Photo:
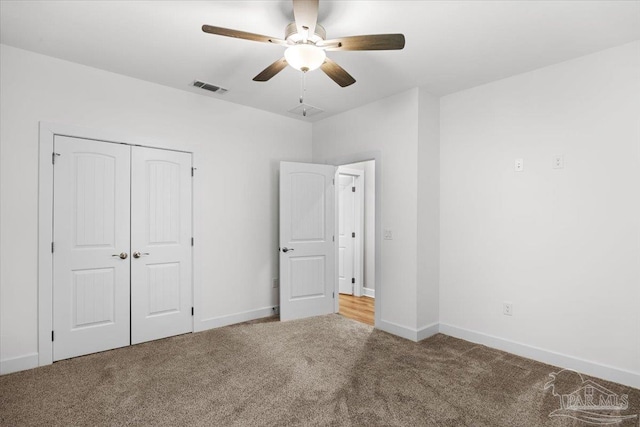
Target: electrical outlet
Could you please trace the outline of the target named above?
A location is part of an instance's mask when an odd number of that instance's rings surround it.
[[[553,169],[560,169],[564,168],[564,159],[563,155],[555,155],[553,159]]]
[[[515,163],[514,168],[516,172],[520,172],[523,171],[523,167],[524,167],[522,158],[517,158],[519,159],[515,159]]]
[[[503,314],[507,316],[513,316],[513,306],[511,302],[504,302],[503,305]]]
[[[278,278],[272,278],[272,288],[274,288],[274,289],[279,287],[279,282]]]

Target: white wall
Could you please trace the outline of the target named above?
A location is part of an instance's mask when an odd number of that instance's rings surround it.
[[[201,228],[196,235],[196,248],[202,256],[196,270],[201,288],[202,305],[195,318],[202,322],[196,328],[217,325],[239,317],[223,317],[245,312],[261,313],[278,303],[278,290],[271,287],[271,280],[278,272],[277,199],[277,168],[280,160],[311,161],[311,125],[300,121],[103,71],[0,45],[0,202],[0,358],[4,371],[20,365],[20,358],[37,352],[37,243],[38,121],[46,121],[74,125],[126,135],[132,141],[195,152],[199,193],[194,195]]]
[[[555,354],[567,364],[640,386],[640,41],[447,96],[441,98],[441,260],[440,315],[444,331],[505,346],[521,351],[527,347],[530,355],[542,350],[542,358]],[[565,169],[552,169],[552,157],[564,154]],[[513,317],[502,315],[503,300],[513,302]],[[513,172],[515,158],[524,158],[524,172]],[[613,368],[604,373],[596,366]]]
[[[372,160],[368,161],[343,165],[349,168],[364,171],[364,234],[363,239],[364,251],[363,255],[364,261],[364,273],[363,286],[371,291],[375,291],[375,161]]]
[[[313,130],[313,162],[347,163],[339,160],[361,153],[379,152],[382,160],[376,163],[376,168],[381,177],[381,184],[376,187],[382,203],[381,221],[383,228],[393,231],[393,240],[382,240],[381,255],[381,275],[378,279],[381,288],[376,288],[376,317],[380,316],[381,322],[377,326],[383,329],[399,332],[416,331],[416,305],[417,183],[418,88],[408,91],[314,123]],[[379,310],[380,299],[383,304]]]
[[[440,110],[439,99],[420,88],[418,109],[419,117],[418,156],[418,195],[417,288],[417,326],[419,330],[424,330],[423,337],[428,336],[437,330],[439,319],[440,234],[440,132],[439,128],[440,116]]]

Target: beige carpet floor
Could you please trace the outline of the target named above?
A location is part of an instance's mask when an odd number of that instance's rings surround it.
[[[557,368],[440,334],[419,343],[410,342],[337,315],[330,315],[299,321],[244,324],[176,337],[58,362],[52,365],[0,377],[0,426],[56,425],[60,426],[131,425],[176,426],[453,426],[587,426],[574,418],[548,416],[560,406],[559,398],[543,387]],[[595,379],[597,383],[615,393],[628,395],[629,410],[606,413],[629,416],[640,413],[640,390]],[[616,426],[639,426],[636,417],[621,420]]]

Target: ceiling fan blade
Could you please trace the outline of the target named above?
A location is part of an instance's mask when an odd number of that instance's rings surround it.
[[[294,16],[298,34],[302,36],[304,40],[314,35],[318,16],[319,0],[293,0],[293,4]]]
[[[283,57],[274,62],[253,78],[254,81],[264,82],[269,80],[282,70],[288,65],[286,59]]]
[[[340,66],[329,58],[327,57],[325,61],[321,66],[322,71],[326,74],[335,82],[342,87],[348,86],[356,82],[356,80]]]
[[[213,26],[207,25],[202,25],[202,31],[211,34],[242,39],[254,41],[283,45],[288,45],[286,41],[272,37],[236,30]]]
[[[325,50],[330,51],[339,51],[376,50],[399,50],[404,48],[405,44],[405,38],[403,34],[380,34],[376,35],[365,35],[346,37],[330,40],[323,41],[319,46],[326,46]]]

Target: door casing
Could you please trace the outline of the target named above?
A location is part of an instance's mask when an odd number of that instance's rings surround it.
[[[382,181],[383,161],[381,151],[376,150],[345,155],[333,158],[326,159],[323,163],[338,166],[369,161],[371,160],[375,161],[375,267],[375,289],[376,295],[374,303],[374,326],[379,327],[382,323],[381,315],[384,304],[384,286],[382,282],[382,226],[383,222],[382,211],[382,200],[383,194]],[[335,298],[334,312],[339,313],[339,298]],[[335,291],[337,296],[339,292],[337,277],[338,277],[338,271],[336,266],[335,276],[336,278],[336,286]],[[336,202],[338,197],[336,192]],[[337,246],[336,248],[336,257],[337,255]]]

